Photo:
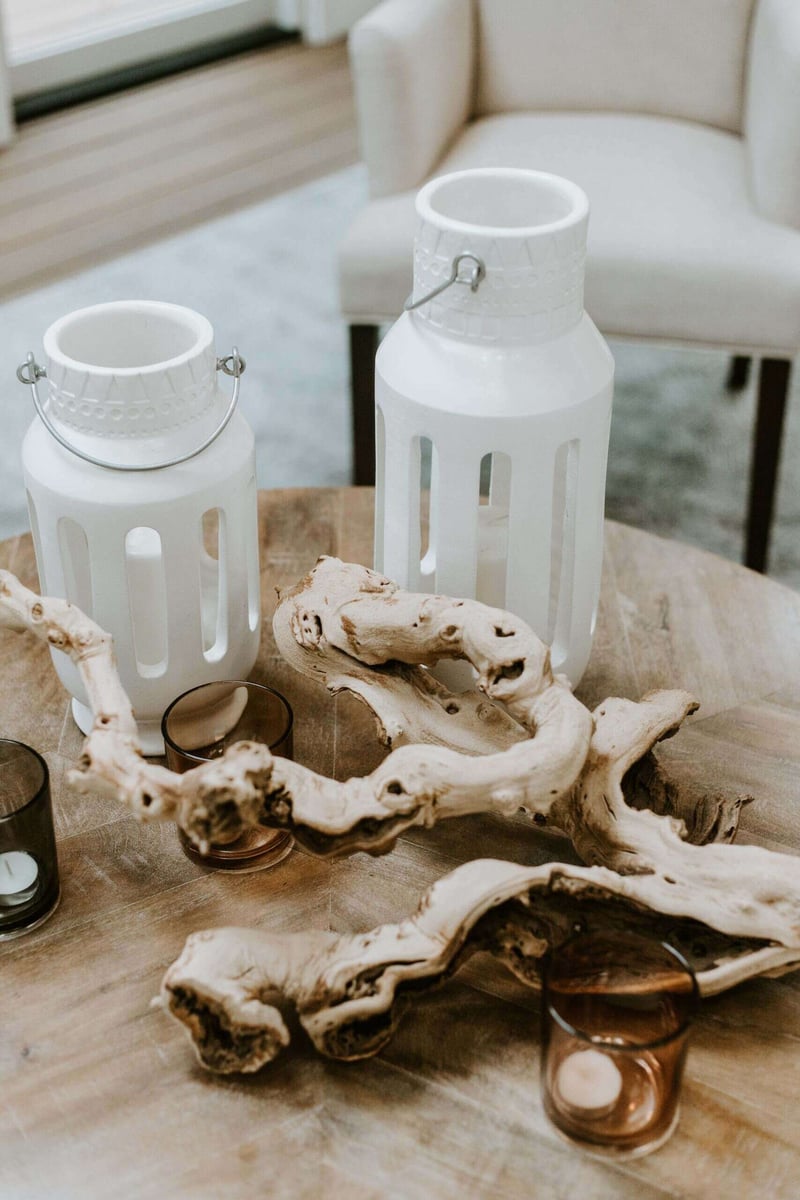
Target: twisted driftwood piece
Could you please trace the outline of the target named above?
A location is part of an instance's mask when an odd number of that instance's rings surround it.
[[[467,863],[432,885],[412,917],[359,935],[341,935],[320,931],[281,935],[253,929],[223,928],[194,933],[164,978],[159,1002],[185,1025],[202,1065],[216,1072],[254,1072],[273,1059],[291,1038],[276,1001],[290,1001],[318,1051],[331,1057],[353,1060],[377,1053],[391,1037],[404,1010],[415,995],[444,981],[476,951],[487,951],[524,982],[536,986],[541,956],[580,927],[585,932],[630,929],[665,939],[683,951],[696,969],[702,993],[708,996],[756,973],[780,970],[800,957],[799,951],[719,935],[695,920],[674,921],[639,907],[630,897],[637,892],[635,876],[622,878],[609,870],[553,864],[532,868],[487,858]]]
[[[548,651],[522,621],[474,602],[402,593],[389,581],[356,565],[324,561],[284,599],[276,616],[277,643],[291,661],[301,660],[334,687],[348,687],[371,703],[389,744],[429,739],[430,745],[399,745],[370,777],[341,785],[248,742],[233,748],[221,759],[180,776],[141,759],[131,707],[116,675],[110,637],[65,601],[39,598],[6,572],[0,573],[0,625],[31,632],[72,656],[82,674],[96,721],[72,780],[80,787],[122,799],[140,819],[175,819],[200,846],[257,822],[291,829],[300,842],[318,853],[384,852],[405,828],[468,812],[513,812],[520,808],[570,836],[582,858],[603,871],[557,865],[531,870],[505,864],[477,863],[456,873],[461,905],[422,905],[434,915],[424,927],[438,950],[414,958],[410,974],[398,965],[397,938],[405,945],[409,922],[355,938],[311,934],[279,939],[239,930],[196,935],[164,982],[167,1001],[198,1041],[205,1061],[217,1069],[257,1069],[286,1038],[264,996],[285,991],[303,1013],[322,1013],[323,1049],[346,1056],[373,1052],[392,1031],[394,984],[414,978],[432,983],[457,966],[465,952],[483,945],[471,932],[490,908],[520,897],[525,912],[555,913],[567,895],[613,920],[624,904],[628,924],[644,909],[649,927],[663,918],[703,925],[719,949],[702,982],[711,991],[800,959],[800,892],[794,858],[756,848],[690,844],[685,822],[628,806],[622,790],[666,808],[671,797],[648,752],[657,741],[672,734],[697,704],[683,691],[657,692],[638,703],[610,698],[591,716],[551,671]],[[415,664],[431,664],[442,657],[466,657],[476,667],[478,695],[453,697]],[[740,801],[715,803],[690,832],[695,839],[731,840]],[[365,971],[371,977],[365,1009],[346,1010],[336,991],[340,977],[346,998],[363,997]],[[540,954],[548,940],[522,924],[523,940]],[[371,995],[380,994],[383,1034],[377,1035]],[[485,752],[478,759],[448,748],[447,742]],[[497,872],[518,891],[496,894]],[[380,961],[358,955],[374,944]],[[208,943],[216,947],[212,958],[196,949]]]
[[[407,745],[393,752],[369,779],[393,777],[388,789],[419,808],[432,820],[458,803],[462,812],[525,808],[536,820],[567,833],[584,862],[635,877],[626,895],[660,912],[699,918],[724,933],[768,939],[800,948],[800,882],[795,858],[757,848],[690,844],[684,821],[627,805],[623,790],[664,785],[647,754],[657,742],[672,735],[698,704],[684,691],[660,691],[636,702],[612,698],[599,705],[589,725],[590,745],[583,751],[585,709],[571,694],[565,679],[552,676],[548,650],[523,622],[507,613],[473,602],[402,592],[393,582],[363,567],[323,558],[314,570],[282,599],[272,624],[281,654],[300,670],[326,680],[332,691],[347,687],[369,702],[387,741],[422,740],[413,697],[423,691],[439,712],[432,724],[437,740],[445,738],[448,720],[495,733],[496,745],[510,747],[476,760],[448,754],[438,746]],[[526,741],[495,715],[498,709],[479,697],[453,696],[410,664],[431,664],[443,657],[466,657],[478,671],[476,690],[491,700],[502,700],[506,710],[529,735]],[[740,800],[719,803],[714,819],[693,830],[696,839],[730,841],[736,830]],[[336,785],[342,800],[336,815],[340,837],[350,816],[352,782]],[[547,744],[549,755],[544,773],[533,748]],[[487,796],[482,808],[471,804],[476,793]],[[399,717],[405,712],[412,714],[406,725]]]
[[[672,734],[696,704],[683,692],[660,692],[639,703],[610,698],[595,713],[589,752],[572,787],[527,807],[567,832],[586,861],[606,864],[592,869],[553,864],[531,869],[485,859],[467,864],[433,886],[412,918],[356,936],[317,932],[281,936],[253,930],[221,929],[194,934],[164,980],[160,1001],[185,1024],[203,1064],[218,1072],[257,1070],[290,1041],[276,999],[290,1000],[318,1050],[347,1060],[375,1053],[388,1041],[409,997],[442,981],[476,950],[488,950],[527,983],[535,983],[541,955],[575,929],[641,928],[680,947],[696,968],[702,993],[709,995],[760,972],[777,974],[800,961],[800,898],[795,859],[754,848],[689,844],[683,822],[628,806],[622,789],[650,788],[658,804],[669,805],[668,789],[647,754],[655,742]],[[350,689],[371,704],[387,743],[426,736],[443,741],[463,699],[455,700],[428,678],[394,663],[434,662],[443,652],[464,652],[479,667],[473,628],[466,630],[456,601],[400,594],[392,583],[364,570],[326,559],[282,601],[273,624],[280,649],[299,668],[324,680],[332,691]],[[492,697],[525,674],[527,662],[514,639],[528,632],[510,616],[481,610],[508,647],[507,659],[492,671],[479,668],[478,688]],[[499,743],[518,745],[518,733],[472,698],[467,698],[466,723],[489,729]],[[735,835],[739,803],[719,804],[714,818],[693,831],[722,843]],[[533,709],[512,693],[511,714],[534,731]],[[545,694],[552,685],[546,656],[538,667]],[[387,664],[393,665],[369,676],[361,664]],[[432,721],[419,727],[417,698]],[[532,688],[540,714],[542,686]]]
[[[432,662],[440,657],[466,655],[479,672],[478,687],[483,694],[454,697],[415,665],[376,670],[350,660],[356,670],[376,677],[393,708],[393,723],[382,721],[387,740],[423,740],[428,717],[436,746],[398,746],[370,776],[341,783],[318,775],[289,760],[273,757],[265,746],[243,741],[215,761],[179,776],[141,757],[132,710],[115,670],[111,637],[67,601],[37,596],[7,572],[0,572],[0,626],[29,631],[70,655],[81,673],[96,721],[70,780],[79,790],[118,798],[141,820],[175,820],[202,850],[255,824],[289,829],[300,844],[316,854],[345,854],[359,849],[385,853],[406,828],[472,812],[512,813],[523,807],[540,824],[553,824],[558,801],[565,830],[572,819],[568,802],[586,760],[593,723],[591,714],[572,695],[566,681],[551,674],[548,650],[525,625],[507,614],[479,604],[402,593],[372,571],[326,559],[294,593],[295,636],[306,644],[350,645],[353,616],[358,620],[359,653],[369,664],[390,658]],[[321,588],[328,597],[343,597],[334,617],[320,608],[309,617],[307,587]],[[662,693],[670,706],[667,726],[675,728],[694,705],[684,693]],[[449,730],[457,744],[497,752],[466,756],[441,744]],[[638,761],[663,733],[655,732],[648,744],[636,745],[633,761]],[[286,640],[276,616],[279,645],[286,651]],[[642,790],[658,791],[659,780],[653,777]],[[380,620],[390,610],[393,624],[381,629]],[[735,829],[735,801],[725,828]],[[427,697],[427,709],[414,703],[421,694]],[[409,712],[401,724],[399,703]],[[708,836],[708,830],[700,827],[692,836]],[[719,804],[712,824],[721,825]],[[374,703],[363,679],[364,696]]]
[[[551,676],[548,650],[515,616],[479,604],[401,592],[394,583],[361,566],[323,557],[309,575],[282,595],[272,626],[281,656],[302,674],[324,683],[333,695],[347,689],[366,703],[376,719],[378,737],[390,748],[428,743],[474,754],[495,755],[548,730],[554,714],[570,707],[570,715],[583,714],[563,679]],[[634,757],[635,766],[626,779],[626,797],[637,806],[682,818],[690,842],[732,841],[738,826],[739,810],[748,797],[729,798],[676,790],[643,744]],[[482,668],[474,690],[455,696],[418,664],[463,656]],[[552,791],[535,805],[526,801],[537,825],[555,827],[556,802]],[[532,650],[541,670],[534,686],[537,707],[524,708],[524,694],[536,677],[533,669],[508,683]],[[668,693],[676,702],[674,728],[698,706],[684,693]],[[480,811],[490,811],[501,798],[496,769],[513,760],[492,761],[490,799]],[[459,771],[470,779],[476,764],[460,762]],[[385,762],[403,762],[394,755]],[[514,705],[516,720],[508,714]]]
[[[80,670],[96,720],[70,781],[81,790],[117,796],[142,820],[175,820],[202,850],[257,823],[291,829],[297,841],[316,854],[340,854],[362,849],[383,854],[407,827],[472,812],[515,812],[520,806],[541,814],[575,782],[587,753],[592,724],[591,714],[573,697],[566,682],[551,675],[548,651],[524,624],[507,643],[515,658],[506,666],[507,646],[495,623],[508,615],[471,603],[463,610],[471,616],[472,635],[463,647],[482,674],[484,691],[506,702],[511,718],[488,702],[471,706],[476,720],[509,730],[507,751],[477,759],[440,746],[427,749],[421,762],[419,751],[407,745],[393,752],[371,776],[342,783],[322,777],[291,761],[273,757],[265,746],[243,741],[223,757],[179,776],[145,760],[140,755],[131,707],[117,676],[110,638],[97,625],[66,601],[39,598],[7,572],[0,573],[0,625],[32,631],[47,643],[68,653]],[[448,654],[449,610],[456,614],[462,606],[458,601],[444,605],[425,652],[432,661],[438,642]],[[535,738],[515,724],[518,716]],[[501,644],[505,657],[491,653]]]

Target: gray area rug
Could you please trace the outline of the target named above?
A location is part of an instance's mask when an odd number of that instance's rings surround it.
[[[249,362],[242,390],[242,407],[256,434],[260,487],[345,484],[350,478],[350,427],[346,333],[338,314],[335,251],[344,229],[367,195],[363,168],[354,167],[0,305],[0,344],[5,382],[2,392],[0,538],[27,528],[19,449],[32,412],[30,397],[13,375],[29,348],[41,355],[41,334],[54,319],[76,308],[103,301],[127,298],[161,299],[187,305],[205,314],[215,327],[220,355],[236,343]],[[723,383],[728,360],[724,356],[613,343],[617,372],[606,512],[610,517],[740,559],[754,399],[753,385],[736,397],[725,394]],[[770,574],[800,589],[800,375],[797,371],[789,411]]]

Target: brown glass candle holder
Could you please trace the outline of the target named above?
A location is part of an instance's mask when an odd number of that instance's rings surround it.
[[[164,714],[161,727],[165,745],[167,764],[172,770],[181,773],[222,756],[229,746],[242,741],[262,742],[274,754],[291,759],[293,755],[293,712],[287,700],[278,692],[264,685],[242,681],[222,681],[199,686],[186,692],[172,702]],[[208,853],[203,855],[180,828],[180,843],[188,858],[206,868],[243,872],[263,870],[278,865],[291,851],[295,839],[286,831],[255,826],[225,843],[212,843]]]
[[[632,933],[611,936],[583,935],[570,940],[553,953],[543,978],[543,1007],[542,1093],[545,1111],[559,1133],[592,1153],[621,1158],[637,1157],[654,1151],[668,1139],[678,1123],[681,1083],[688,1045],[689,1028],[699,995],[693,971],[682,955],[667,945]]]
[[[28,746],[14,740],[0,739],[0,941],[17,937],[41,925],[56,909],[60,895],[56,845],[53,825],[48,766],[42,756]]]

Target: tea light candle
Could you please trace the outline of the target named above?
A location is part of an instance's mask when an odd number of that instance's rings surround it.
[[[617,1066],[609,1056],[595,1049],[588,1049],[572,1053],[563,1059],[556,1074],[555,1091],[565,1107],[583,1118],[594,1118],[607,1115],[615,1105],[622,1091],[622,1076]]]
[[[10,906],[23,903],[30,899],[34,893],[39,873],[36,861],[31,855],[24,851],[11,851],[0,854],[0,905]]]

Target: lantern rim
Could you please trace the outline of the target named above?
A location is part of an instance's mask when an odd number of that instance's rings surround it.
[[[51,324],[43,335],[43,345],[48,362],[57,362],[63,367],[101,377],[129,378],[150,375],[180,367],[207,351],[213,344],[214,336],[213,327],[207,318],[187,307],[166,302],[143,300],[120,300],[88,306],[66,314]],[[171,322],[173,331],[181,329],[192,335],[191,341],[180,353],[156,358],[137,364],[121,365],[99,362],[87,355],[80,357],[64,349],[63,342],[65,334],[73,334],[82,325],[93,319],[101,320],[118,315],[160,317]]]
[[[588,218],[589,204],[587,195],[580,186],[561,176],[552,173],[520,168],[487,167],[468,169],[439,176],[431,180],[420,189],[415,200],[418,218],[440,229],[496,239],[527,239],[537,237],[547,237],[561,230],[575,226]],[[563,201],[567,206],[563,214],[539,221],[496,224],[464,220],[436,207],[436,197],[460,184],[474,181],[480,184],[488,180],[507,185],[512,182],[538,187],[541,196]]]

